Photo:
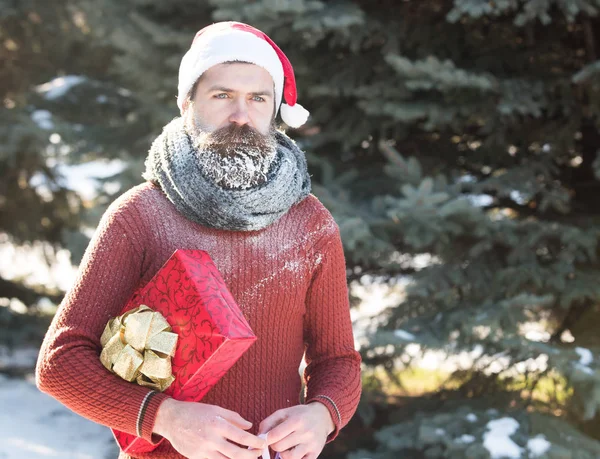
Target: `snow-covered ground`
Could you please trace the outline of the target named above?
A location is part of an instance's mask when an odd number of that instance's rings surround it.
[[[0,374],[0,459],[45,459],[49,458],[72,459],[115,459],[118,455],[118,450],[109,429],[80,417],[37,389],[32,378],[18,379],[9,378]]]

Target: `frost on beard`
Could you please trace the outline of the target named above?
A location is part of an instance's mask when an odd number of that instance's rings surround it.
[[[198,151],[201,168],[204,174],[216,183],[224,188],[237,189],[246,189],[260,184],[265,182],[276,153],[275,149],[268,152],[259,152],[255,151],[251,148],[241,147],[230,150],[229,155],[225,156],[211,149],[202,149]]]

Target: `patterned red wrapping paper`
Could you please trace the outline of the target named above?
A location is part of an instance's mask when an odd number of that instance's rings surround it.
[[[171,363],[175,381],[163,392],[180,401],[199,401],[220,379],[255,341],[256,337],[227,288],[217,268],[207,252],[200,250],[177,250],[147,284],[135,292],[120,314],[143,304],[162,314],[178,336],[177,348]],[[153,445],[142,438],[112,429],[121,450],[127,453],[142,453],[154,450],[158,445]]]

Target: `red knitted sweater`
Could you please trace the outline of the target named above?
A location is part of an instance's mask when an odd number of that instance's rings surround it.
[[[131,189],[113,202],[104,215],[82,260],[75,283],[65,296],[47,333],[39,355],[35,378],[39,389],[52,396],[77,413],[98,423],[135,435],[140,408],[149,389],[125,381],[107,371],[100,362],[100,337],[107,321],[117,315],[135,290],[149,281],[176,249],[202,249],[210,254],[258,339],[203,399],[203,403],[214,404],[237,412],[254,424],[250,432],[255,433],[261,421],[277,410],[298,404],[301,385],[298,368],[305,351],[308,364],[304,374],[307,389],[306,402],[319,401],[328,408],[337,428],[328,440],[333,439],[355,412],[361,392],[360,355],[355,351],[350,319],[344,255],[338,228],[331,215],[313,194],[295,205],[280,219],[263,230],[243,232],[211,229],[192,222],[179,213],[158,187],[147,182]],[[151,398],[143,415],[142,436],[151,441],[158,406],[168,396],[160,393]],[[135,456],[142,458],[181,458],[167,440],[152,452]]]

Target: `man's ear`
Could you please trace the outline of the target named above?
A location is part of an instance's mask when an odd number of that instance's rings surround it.
[[[190,102],[189,98],[186,98],[182,104],[181,115],[184,115],[187,110],[189,106],[189,102]]]

